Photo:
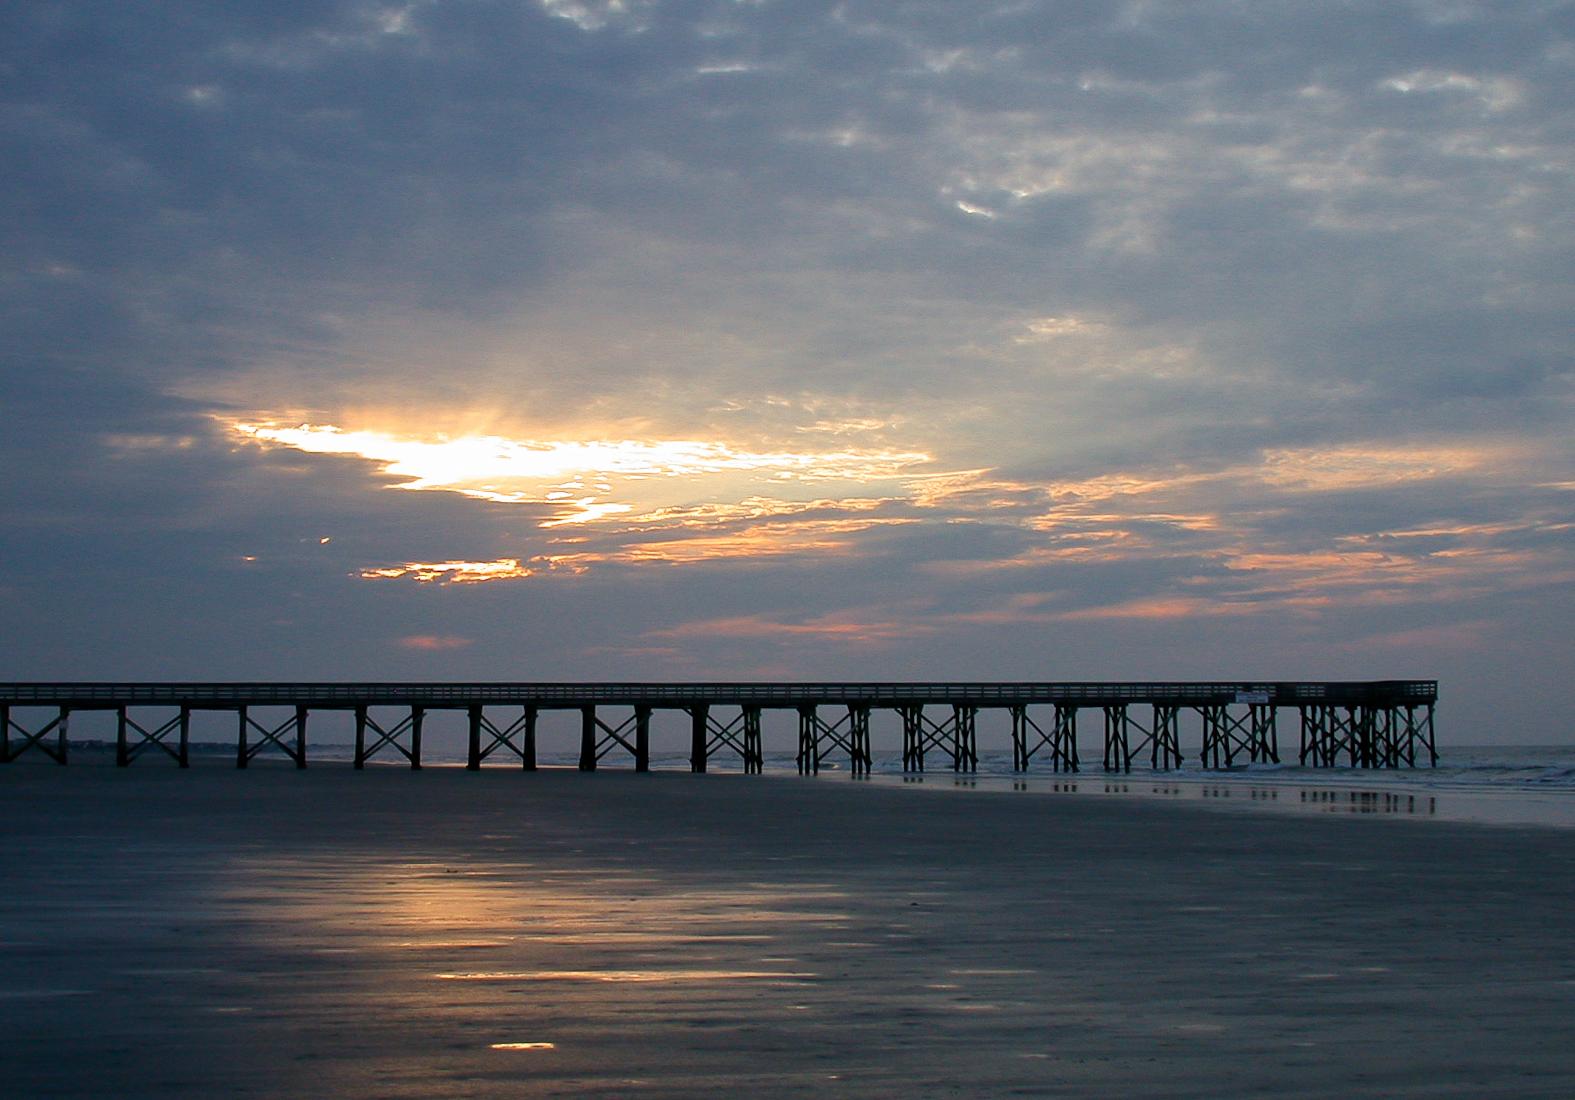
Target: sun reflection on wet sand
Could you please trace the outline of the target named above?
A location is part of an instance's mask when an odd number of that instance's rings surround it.
[[[556,1049],[556,1044],[549,1042],[501,1042],[489,1044],[489,1049],[503,1051],[548,1051]]]
[[[810,972],[729,970],[609,970],[602,971],[471,972],[467,973],[440,973],[432,976],[438,980],[452,981],[604,982],[609,983],[694,982],[744,980],[805,980],[818,976]]]

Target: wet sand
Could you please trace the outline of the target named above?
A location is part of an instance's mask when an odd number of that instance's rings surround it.
[[[1403,817],[1261,814],[1151,799],[1092,799],[1007,791],[915,791],[836,779],[395,769],[61,768],[15,764],[0,770],[0,1008],[7,1096],[632,1096],[755,1095],[1544,1096],[1575,1096],[1575,830],[1477,826]]]

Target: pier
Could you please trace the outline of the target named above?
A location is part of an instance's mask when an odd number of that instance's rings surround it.
[[[763,711],[792,712],[796,718],[798,771],[812,775],[833,759],[861,775],[871,767],[870,715],[885,710],[901,718],[903,771],[922,772],[932,763],[961,773],[976,771],[979,723],[997,723],[1011,734],[1014,770],[1079,771],[1079,719],[1102,728],[1104,771],[1130,772],[1135,761],[1161,772],[1183,765],[1182,728],[1198,728],[1197,761],[1207,769],[1280,760],[1280,729],[1293,721],[1300,741],[1296,762],[1306,766],[1382,768],[1435,766],[1436,680],[1355,682],[939,683],[0,683],[0,763],[33,751],[66,765],[71,714],[84,711],[115,712],[117,764],[125,767],[150,754],[188,767],[191,715],[200,710],[235,714],[237,768],[266,753],[307,767],[309,717],[315,711],[353,713],[356,769],[380,755],[422,767],[422,728],[429,711],[463,711],[468,718],[468,767],[476,770],[497,758],[529,771],[537,767],[537,721],[544,710],[579,712],[578,767],[593,772],[609,756],[648,772],[653,712],[682,712],[688,719],[691,771],[704,773],[713,759],[738,760],[746,774],[763,770]]]

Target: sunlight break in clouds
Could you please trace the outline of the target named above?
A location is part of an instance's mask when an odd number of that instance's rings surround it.
[[[421,583],[439,583],[472,584],[497,580],[520,579],[532,576],[536,571],[515,558],[481,562],[454,561],[437,563],[410,562],[397,566],[368,568],[360,571],[359,576],[364,579],[395,579],[409,577]]]
[[[283,426],[230,421],[224,423],[235,435],[308,453],[354,456],[378,462],[386,473],[407,479],[397,487],[409,490],[444,490],[499,503],[538,503],[556,507],[558,514],[540,524],[545,527],[592,522],[612,515],[652,508],[672,496],[639,484],[666,480],[703,481],[705,489],[686,489],[681,495],[690,500],[735,488],[740,480],[777,486],[833,481],[869,482],[903,477],[932,458],[928,454],[881,449],[851,449],[823,452],[747,451],[718,442],[690,440],[565,442],[513,440],[497,436],[439,437],[424,441],[371,430],[347,430],[330,425]],[[606,500],[617,480],[619,494],[636,498],[636,503]]]

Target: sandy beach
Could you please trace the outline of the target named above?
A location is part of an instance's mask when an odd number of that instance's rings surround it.
[[[734,1095],[1575,1096],[1575,830],[1488,827],[1402,817],[1274,814],[1150,800],[1106,800],[987,790],[919,791],[833,779],[715,775],[315,768],[308,771],[15,766],[0,769],[0,1002],[7,1096],[653,1096]]]

